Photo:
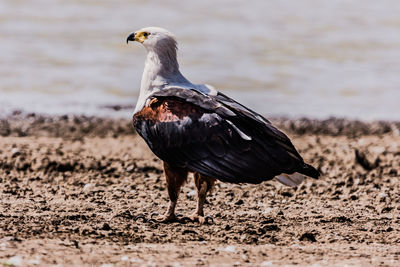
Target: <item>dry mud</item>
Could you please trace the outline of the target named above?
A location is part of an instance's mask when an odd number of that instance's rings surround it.
[[[258,185],[237,185],[218,183],[209,197],[205,210],[214,220],[214,224],[208,225],[186,222],[165,224],[154,222],[150,215],[154,212],[164,213],[168,201],[161,163],[148,149],[142,140],[132,132],[129,120],[117,120],[66,116],[57,118],[39,117],[35,115],[23,116],[18,115],[0,121],[0,262],[7,265],[32,265],[43,266],[60,264],[64,266],[179,266],[211,265],[222,266],[331,265],[399,265],[400,255],[400,138],[397,123],[365,123],[333,119],[325,121],[300,120],[296,121],[276,120],[276,124],[287,132],[306,161],[318,168],[323,176],[318,180],[309,179],[297,188],[288,188],[272,180]],[[181,193],[177,209],[177,214],[188,215],[194,210],[196,202],[195,186],[190,178]]]

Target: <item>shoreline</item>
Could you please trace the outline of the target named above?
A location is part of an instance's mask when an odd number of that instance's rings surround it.
[[[15,112],[12,114],[0,119],[0,136],[40,136],[70,138],[77,138],[85,136],[114,137],[135,134],[131,121],[131,119],[88,116],[71,114],[54,116],[31,113],[25,113]],[[400,135],[400,121],[385,121],[383,120],[368,122],[343,118],[337,118],[333,117],[321,120],[322,119],[300,118],[296,119],[285,117],[273,117],[269,119],[274,126],[286,133],[290,135],[320,134],[321,135],[354,137],[372,135],[392,134],[397,136]]]

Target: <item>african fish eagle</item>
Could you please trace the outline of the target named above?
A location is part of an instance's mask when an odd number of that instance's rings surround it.
[[[295,186],[301,183],[306,175],[317,179],[319,172],[304,161],[287,136],[272,125],[266,118],[244,106],[208,85],[192,83],[181,74],[177,58],[177,43],[175,37],[167,30],[157,27],[147,27],[132,33],[128,36],[127,41],[136,41],[142,43],[147,52],[139,96],[133,117],[133,124],[137,132],[146,142],[150,148],[163,162],[170,203],[166,213],[158,221],[167,222],[176,220],[175,209],[180,189],[186,180],[189,172],[193,172],[198,195],[197,210],[188,218],[201,223],[205,222],[203,207],[207,194],[213,186],[216,180],[232,183],[247,183],[256,184],[275,178],[284,185]]]

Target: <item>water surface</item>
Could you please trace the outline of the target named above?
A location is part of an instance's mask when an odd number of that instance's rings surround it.
[[[194,83],[208,83],[254,109],[268,116],[285,115],[294,117],[305,116],[320,118],[335,116],[365,119],[400,119],[400,2],[396,0],[338,0],[322,1],[318,0],[220,1],[141,1],[37,0],[1,0],[0,8],[0,110],[3,114],[15,109],[54,114],[77,113],[130,117],[132,110],[127,109],[118,112],[102,108],[107,105],[121,104],[125,105],[134,104],[138,93],[145,55],[145,50],[139,43],[126,45],[125,39],[130,32],[145,26],[161,26],[175,33],[179,42],[179,59],[183,74]]]

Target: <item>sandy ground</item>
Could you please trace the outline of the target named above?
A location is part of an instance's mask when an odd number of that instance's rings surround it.
[[[286,187],[274,181],[265,182],[259,185],[236,185],[219,183],[208,198],[205,212],[214,218],[214,225],[200,225],[191,222],[166,224],[154,222],[149,216],[154,212],[164,213],[168,201],[161,163],[148,149],[142,140],[132,132],[129,121],[70,117],[46,118],[16,117],[0,120],[0,262],[6,265],[121,266],[195,266],[199,265],[230,266],[321,265],[325,266],[362,265],[399,265],[400,255],[400,182],[400,138],[397,124],[389,123],[362,124],[358,122],[338,121],[312,122],[280,120],[276,123],[287,131],[305,160],[319,169],[323,175],[319,180],[309,179],[297,188]],[[187,215],[193,211],[196,203],[195,188],[191,178],[182,190],[177,210],[178,214]]]

